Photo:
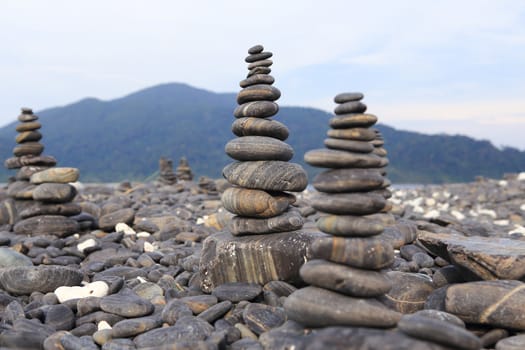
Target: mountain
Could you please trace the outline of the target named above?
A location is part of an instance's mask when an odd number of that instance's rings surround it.
[[[107,101],[90,98],[62,107],[52,108],[38,112],[44,137],[41,142],[45,145],[44,154],[56,156],[60,166],[72,166],[80,168],[82,182],[99,181],[116,182],[124,180],[144,180],[157,171],[159,157],[164,156],[171,158],[176,166],[180,157],[186,156],[195,174],[220,178],[222,168],[232,160],[224,153],[224,145],[235,136],[230,132],[230,125],[234,120],[233,111],[236,106],[236,95],[232,93],[215,93],[178,83],[171,83],[148,88],[118,99]],[[399,130],[380,124],[376,127],[383,133],[390,159],[389,178],[395,183],[432,183],[470,181],[477,175],[499,177],[506,172],[516,172],[525,170],[525,153],[512,148],[500,150],[487,141],[478,141],[465,136],[429,135]],[[304,153],[310,149],[322,148],[330,114],[313,108],[291,107],[281,107],[276,119],[287,125],[292,135],[287,141],[295,150],[294,162],[304,163],[302,159]],[[0,159],[11,157],[15,134],[16,121],[0,129]],[[15,172],[1,168],[0,173],[0,183]],[[304,166],[312,174],[321,170]]]

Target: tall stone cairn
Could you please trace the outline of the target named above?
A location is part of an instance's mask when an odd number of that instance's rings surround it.
[[[386,206],[384,187],[389,185],[383,174],[388,161],[379,147],[382,143],[372,126],[378,121],[376,116],[365,113],[367,107],[361,101],[362,93],[343,93],[335,96],[335,116],[329,122],[331,128],[324,142],[328,149],[318,149],[307,152],[304,157],[306,162],[315,167],[329,168],[315,177],[312,183],[317,192],[312,199],[312,206],[323,214],[317,222],[318,229],[329,235],[313,241],[312,250],[313,259],[301,266],[300,274],[303,280],[310,285],[293,293],[285,303],[288,317],[309,326],[331,326],[336,325],[378,327],[393,327],[400,318],[400,314],[387,308],[376,299],[391,290],[391,282],[381,270],[390,266],[394,259],[394,250],[389,242],[380,236],[384,229],[382,213]]]
[[[258,45],[249,49],[246,59],[249,71],[246,79],[239,82],[242,89],[237,96],[238,107],[233,111],[236,119],[232,125],[232,132],[238,137],[228,142],[225,148],[226,153],[236,161],[223,168],[223,175],[234,187],[227,189],[222,196],[222,204],[227,210],[235,215],[229,228],[232,235],[266,234],[299,230],[305,222],[299,212],[290,209],[290,205],[295,202],[295,196],[287,192],[300,192],[307,187],[307,175],[300,165],[288,162],[294,155],[292,147],[284,142],[290,133],[284,124],[270,118],[278,113],[279,107],[276,102],[282,93],[273,86],[274,78],[270,75],[272,62],[272,53],[263,51],[263,46]]]
[[[193,174],[186,157],[182,157],[180,158],[178,167],[176,169],[176,177],[178,180],[189,181],[193,180]]]
[[[177,182],[177,178],[175,173],[173,169],[173,161],[170,159],[163,157],[162,156],[159,160],[159,182],[166,185],[172,185],[176,183]]]
[[[7,159],[4,164],[9,169],[18,169],[14,180],[8,186],[8,194],[12,200],[5,201],[0,208],[0,213],[4,212],[3,208],[8,208],[12,216],[9,220],[10,224],[14,226],[15,233],[29,235],[49,234],[59,236],[66,236],[78,232],[79,228],[77,221],[67,217],[80,214],[81,210],[80,206],[72,201],[76,195],[76,189],[69,183],[77,181],[79,177],[79,171],[75,168],[56,168],[56,159],[51,156],[42,155],[45,146],[39,142],[43,136],[39,131],[41,125],[38,121],[38,117],[28,108],[22,108],[22,112],[18,119],[20,123],[15,127],[18,134],[16,138],[17,145],[13,150],[14,157]],[[5,221],[4,217],[0,217],[0,221]]]

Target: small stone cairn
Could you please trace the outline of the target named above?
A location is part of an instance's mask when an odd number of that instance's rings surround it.
[[[388,327],[395,326],[401,315],[385,306],[375,298],[386,294],[392,287],[390,280],[380,270],[390,266],[394,259],[394,251],[390,243],[380,236],[384,229],[381,211],[386,207],[386,200],[382,190],[386,181],[382,174],[389,161],[383,156],[377,155],[378,150],[373,143],[379,144],[376,132],[371,127],[378,121],[376,116],[365,113],[367,107],[360,101],[364,96],[360,93],[343,93],[335,96],[335,102],[339,104],[335,109],[336,116],[331,119],[327,138],[324,142],[328,149],[311,150],[305,154],[305,161],[311,165],[330,169],[322,172],[313,179],[313,186],[318,191],[312,199],[312,207],[325,214],[317,222],[318,228],[329,235],[315,240],[312,246],[313,259],[302,266],[300,272],[301,278],[311,286],[296,291],[287,300],[285,305],[289,318],[313,327],[341,325],[349,326]]]
[[[172,185],[176,183],[177,181],[177,177],[173,169],[173,162],[172,160],[167,158],[161,157],[159,161],[159,182],[166,185]]]
[[[7,159],[4,165],[9,169],[19,169],[15,176],[15,180],[8,185],[8,195],[14,200],[4,202],[1,206],[10,208],[13,216],[10,221],[14,226],[14,232],[18,234],[31,235],[41,235],[50,234],[62,237],[78,232],[79,228],[78,222],[68,217],[80,214],[81,210],[80,206],[72,201],[76,195],[77,191],[70,183],[79,180],[79,171],[75,168],[62,168],[54,167],[57,161],[54,157],[42,155],[44,147],[40,142],[42,134],[38,131],[41,127],[37,116],[33,114],[32,109],[23,108],[22,113],[18,118],[20,124],[15,128],[19,133],[16,139],[17,145],[13,150],[14,157]]]
[[[189,181],[193,180],[193,174],[186,157],[182,157],[179,162],[179,164],[176,170],[176,178],[179,180]]]

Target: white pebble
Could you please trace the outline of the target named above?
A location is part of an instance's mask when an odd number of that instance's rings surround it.
[[[444,190],[443,195],[445,198],[449,198],[451,197],[451,193],[447,191],[445,191]]]
[[[103,320],[99,322],[97,326],[97,330],[103,330],[112,329],[112,328],[108,322]]]
[[[126,235],[135,235],[136,233],[131,227],[124,223],[118,223],[115,227],[115,231],[118,232],[122,232]]]
[[[431,207],[435,206],[436,204],[436,200],[433,198],[426,198],[425,201],[425,205]]]
[[[506,187],[508,184],[509,183],[505,180],[500,180],[498,183],[499,186],[502,187]]]
[[[521,211],[525,211],[525,204],[522,204],[520,207]]]
[[[460,221],[465,219],[465,215],[460,212],[456,210],[454,210],[451,212],[451,216],[452,214],[457,220],[461,220]]]
[[[84,252],[85,249],[96,246],[97,243],[96,242],[93,238],[90,238],[78,244],[77,243],[77,248],[80,252]]]
[[[146,238],[151,236],[151,234],[150,233],[145,231],[140,231],[142,232],[137,233],[137,237],[140,238]]]
[[[413,212],[422,214],[424,213],[424,209],[423,208],[419,206],[415,206],[413,209]]]
[[[147,252],[153,252],[155,251],[155,247],[153,246],[154,245],[148,242],[144,242],[144,251]]]
[[[509,224],[509,220],[496,220],[493,222],[495,225],[502,226],[508,226]]]
[[[448,211],[448,210],[450,206],[451,205],[447,202],[441,204],[437,204],[439,205],[437,206],[440,211]]]
[[[89,283],[83,286],[62,286],[57,288],[54,292],[59,302],[62,303],[68,300],[81,298],[92,297],[103,297],[107,295],[109,291],[109,287],[106,282],[100,281],[94,281],[96,282]]]
[[[432,210],[426,213],[425,213],[423,217],[427,219],[434,219],[438,217],[439,217],[440,213],[438,210]]]
[[[520,172],[517,178],[517,180],[521,181],[525,181],[525,172],[521,172],[521,174]]]
[[[509,234],[516,234],[525,235],[525,227],[516,224],[514,230],[510,231]]]
[[[138,276],[137,279],[140,283],[146,283],[147,281],[147,280],[140,276]]]
[[[197,218],[196,223],[197,225],[201,225],[205,223],[205,218],[206,216],[202,218]]]
[[[489,216],[493,218],[495,218],[497,217],[497,213],[493,210],[487,209],[479,209],[478,212],[479,215],[485,215]]]

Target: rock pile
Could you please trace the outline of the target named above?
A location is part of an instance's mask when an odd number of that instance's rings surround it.
[[[159,161],[159,181],[164,184],[168,185],[172,185],[176,183],[177,181],[177,177],[173,169],[173,162],[172,160],[167,158],[161,157]]]
[[[186,157],[182,157],[179,162],[179,164],[177,168],[176,169],[176,178],[179,180],[191,181],[193,178],[193,174]]]

